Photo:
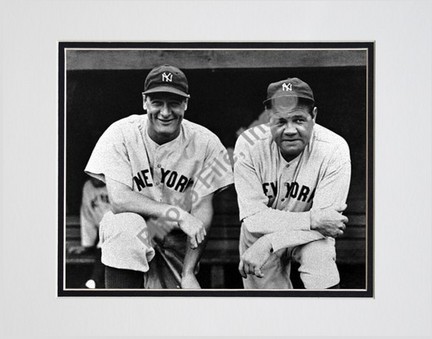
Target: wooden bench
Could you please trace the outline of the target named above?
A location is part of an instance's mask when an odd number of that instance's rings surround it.
[[[209,265],[210,269],[210,284],[211,288],[225,288],[226,270],[227,265],[237,265],[239,261],[238,245],[240,232],[240,223],[238,219],[238,210],[236,196],[234,190],[230,188],[216,196],[214,200],[214,207],[215,211],[224,211],[214,215],[212,226],[209,233],[209,238],[206,249],[201,260],[201,265]],[[349,207],[345,214],[348,216],[349,220],[346,231],[343,237],[339,238],[336,243],[337,259],[338,264],[346,264],[351,265],[360,264],[364,264],[366,259],[366,235],[365,204],[363,200],[353,200],[348,202]],[[80,228],[78,216],[68,216],[66,219],[66,242],[67,246],[80,245]],[[73,255],[67,254],[66,259],[66,264],[91,264],[95,261],[90,255]]]

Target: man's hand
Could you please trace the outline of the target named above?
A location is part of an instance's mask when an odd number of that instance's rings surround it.
[[[272,248],[270,241],[264,236],[257,240],[254,244],[245,251],[241,257],[240,263],[238,268],[240,273],[243,278],[247,278],[247,274],[253,274],[261,279],[264,276],[261,270],[262,267],[268,259],[270,257]]]
[[[195,275],[193,273],[189,273],[182,276],[181,283],[181,288],[184,289],[201,289],[201,288],[197,280]]]
[[[345,204],[342,206],[336,207],[329,207],[324,209],[312,210],[310,211],[311,223],[311,229],[320,232],[323,236],[337,237],[343,235],[344,231],[346,228],[345,224],[348,222],[348,218],[341,213],[346,209],[347,205]]]
[[[206,231],[203,222],[185,211],[182,210],[180,213],[178,223],[180,228],[189,236],[191,248],[197,248],[199,244],[203,241],[206,235]]]

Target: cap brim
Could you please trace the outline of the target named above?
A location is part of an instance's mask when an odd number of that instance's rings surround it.
[[[159,93],[161,92],[177,94],[177,95],[188,98],[190,97],[190,95],[182,91],[170,86],[158,86],[160,87],[155,87],[149,90],[143,92],[143,94]]]
[[[316,102],[312,98],[300,95],[295,94],[291,95],[275,96],[271,98],[269,98],[263,101],[264,106],[265,105],[275,99],[286,97],[294,97],[301,98],[305,100],[309,100],[310,102],[314,104]]]

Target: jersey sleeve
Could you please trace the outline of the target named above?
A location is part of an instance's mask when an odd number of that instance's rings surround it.
[[[324,172],[322,178],[318,183],[313,201],[312,209],[321,209],[333,206],[339,206],[345,204],[348,194],[351,175],[351,164],[348,144],[344,141],[335,151],[329,161],[328,166]],[[274,251],[293,246],[293,239],[299,240],[295,245],[297,245],[324,238],[322,234],[316,231],[299,233],[294,238],[292,233],[286,231],[282,231],[267,235],[267,237],[271,243]]]
[[[124,136],[124,132],[120,124],[114,122],[103,134],[98,141],[92,153],[85,169],[86,173],[104,182],[105,182],[105,176],[124,184],[132,188],[132,170]]]
[[[230,185],[234,182],[231,163],[229,155],[226,149],[215,135],[214,137],[209,138],[206,147],[206,155],[202,167],[195,177],[194,184],[192,188],[199,200],[200,199],[223,189]]]
[[[85,247],[90,247],[94,246],[97,238],[98,230],[97,224],[94,219],[92,211],[92,207],[91,203],[92,197],[92,189],[90,181],[87,181],[84,186],[83,189],[82,201],[80,211],[80,219],[81,241],[81,245]]]
[[[241,135],[236,144],[234,152],[234,174],[235,188],[237,192],[240,215],[240,219],[249,232],[258,236],[265,234],[281,231],[288,228],[291,230],[310,230],[310,212],[290,212],[277,210],[267,206],[268,199],[263,190],[261,181],[258,172],[258,164],[253,162],[253,156],[258,156],[251,151],[251,146]]]
[[[349,146],[344,140],[335,151],[329,161],[328,166],[324,172],[322,178],[318,183],[313,201],[312,209],[321,209],[333,206],[345,205],[348,195],[351,177],[351,164]]]

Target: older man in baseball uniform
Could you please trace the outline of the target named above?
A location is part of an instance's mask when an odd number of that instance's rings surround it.
[[[183,118],[189,101],[188,81],[184,73],[178,68],[164,64],[151,70],[145,80],[143,96],[143,107],[147,114],[130,116],[113,123],[104,133],[96,144],[85,170],[89,174],[106,182],[113,211],[106,213],[101,223],[102,261],[106,266],[105,284],[107,288],[201,288],[195,276],[198,263],[206,243],[205,238],[213,216],[212,200],[214,193],[234,183],[230,166],[220,166],[227,157],[227,152],[217,136],[207,129]]]
[[[335,238],[342,235],[348,220],[342,213],[345,209],[351,174],[349,147],[344,139],[326,128],[315,123],[317,115],[313,93],[308,84],[297,78],[290,78],[269,84],[265,106],[271,119],[268,124],[256,126],[244,132],[239,138],[236,144],[234,154],[235,163],[234,167],[235,187],[237,192],[241,219],[240,252],[241,257],[239,268],[245,288],[256,289],[268,288],[275,289],[292,289],[290,278],[291,262],[295,259],[299,264],[300,277],[306,289],[316,289],[337,288],[340,280],[336,263]]]

